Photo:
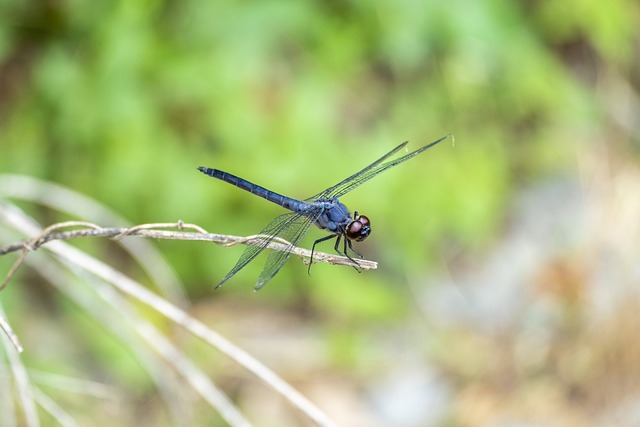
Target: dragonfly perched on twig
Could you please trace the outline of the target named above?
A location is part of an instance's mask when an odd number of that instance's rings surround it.
[[[353,248],[352,241],[360,242],[367,238],[371,232],[371,223],[368,217],[355,211],[353,217],[346,206],[340,202],[339,198],[376,176],[414,157],[441,142],[449,135],[396,159],[385,161],[404,147],[409,142],[404,142],[355,174],[309,198],[301,200],[282,195],[221,170],[200,166],[198,170],[209,176],[222,180],[292,211],[274,218],[259,234],[266,237],[259,245],[247,247],[233,268],[216,287],[220,287],[255,258],[276,238],[288,241],[288,251],[271,251],[255,286],[256,290],[261,288],[277,274],[291,254],[290,250],[306,235],[312,225],[332,233],[315,241],[311,252],[310,269],[316,244],[336,238],[334,248],[337,253],[350,259],[357,269],[358,262],[349,255],[349,250],[362,259],[362,255]],[[342,252],[340,248],[340,242],[343,242]]]

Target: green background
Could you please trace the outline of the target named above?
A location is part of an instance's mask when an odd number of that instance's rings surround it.
[[[337,410],[328,410],[338,422],[348,425],[441,425],[482,425],[488,415],[464,405],[474,394],[506,397],[509,381],[517,381],[524,395],[550,394],[572,403],[572,389],[582,396],[574,406],[521,410],[488,404],[489,414],[533,421],[546,414],[591,422],[585,414],[605,409],[581,384],[584,376],[556,384],[557,371],[543,362],[537,374],[550,381],[532,384],[515,374],[492,371],[492,341],[512,350],[514,325],[506,323],[488,336],[468,326],[442,326],[437,314],[422,312],[418,301],[427,288],[456,286],[433,278],[469,274],[487,263],[511,230],[524,227],[512,209],[522,195],[540,186],[584,185],[600,178],[585,158],[608,165],[610,181],[620,166],[638,168],[638,94],[640,83],[640,8],[635,1],[382,1],[369,2],[249,1],[3,1],[0,5],[0,172],[23,174],[54,182],[96,199],[136,224],[183,221],[197,224],[216,234],[253,235],[283,209],[197,172],[196,166],[220,168],[292,197],[305,198],[348,176],[403,141],[413,150],[452,132],[454,137],[342,198],[345,205],[372,218],[373,235],[357,249],[380,264],[379,269],[358,274],[351,268],[318,264],[307,277],[306,266],[294,257],[260,293],[251,292],[265,258],[254,262],[219,290],[212,289],[241,256],[242,248],[222,248],[204,243],[164,241],[156,243],[183,283],[193,305],[193,314],[260,356],[265,349],[249,338],[260,334],[287,342],[276,356],[263,358],[288,380],[321,385],[327,390],[314,398],[319,405],[345,393],[358,404],[350,412],[367,414],[355,422]],[[129,424],[137,411],[149,415],[149,425],[171,425],[159,407],[144,404],[155,392],[125,348],[26,268],[0,296],[13,326],[26,343],[35,342],[49,327],[63,335],[64,325],[76,322],[73,356],[49,341],[46,358],[37,351],[24,353],[30,364],[51,371],[71,371],[69,359],[111,373],[124,402],[115,424]],[[395,339],[406,357],[432,367],[447,384],[447,396],[436,415],[402,422],[370,408],[373,384],[396,366]],[[111,242],[76,242],[80,247],[153,288],[144,274]],[[247,376],[239,386],[218,371],[219,357],[200,360],[227,391],[238,393],[258,381]],[[597,241],[564,251],[581,278],[597,276],[578,255],[598,250]],[[72,218],[25,202],[18,203],[44,225]],[[551,299],[561,307],[559,316],[579,330],[558,293],[539,297],[534,290],[530,305]],[[321,347],[311,367],[279,366],[278,358],[305,359]],[[204,405],[193,417],[193,425],[211,421]],[[243,406],[258,425],[259,412],[245,395]],[[518,268],[505,252],[499,272]],[[560,321],[569,347],[577,332]],[[313,229],[301,246],[307,247],[324,233]],[[543,286],[547,276],[523,277],[521,281]],[[97,417],[105,409],[98,405],[84,410]],[[7,271],[14,258],[0,259],[1,271]],[[290,422],[275,416],[274,425]],[[330,242],[320,249],[331,253]]]

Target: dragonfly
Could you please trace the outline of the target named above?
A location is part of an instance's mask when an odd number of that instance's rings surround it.
[[[353,248],[352,242],[363,242],[371,233],[371,222],[368,217],[355,211],[353,217],[345,205],[340,202],[339,198],[380,174],[422,153],[446,139],[447,135],[419,149],[392,160],[387,160],[405,147],[408,141],[402,143],[375,161],[349,177],[311,197],[301,200],[285,196],[221,170],[205,167],[197,167],[199,171],[211,177],[216,178],[270,201],[291,211],[276,217],[258,234],[263,238],[258,244],[247,246],[235,265],[215,288],[219,288],[258,256],[274,240],[287,242],[285,251],[271,251],[255,285],[255,290],[259,290],[277,274],[289,258],[293,249],[308,232],[312,225],[329,232],[327,236],[318,239],[313,243],[309,265],[309,270],[313,260],[316,244],[336,238],[334,249],[339,255],[347,257],[357,270],[358,262],[349,254],[349,250],[358,257],[364,257]],[[340,242],[344,245],[340,251]]]

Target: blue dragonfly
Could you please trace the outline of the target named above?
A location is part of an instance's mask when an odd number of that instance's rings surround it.
[[[358,262],[349,255],[349,250],[357,256],[363,258],[352,246],[352,241],[361,242],[371,234],[371,223],[369,218],[354,211],[353,218],[345,205],[340,202],[339,198],[374,177],[416,156],[446,139],[448,135],[425,146],[396,159],[385,161],[400,150],[404,148],[408,142],[404,142],[363,169],[340,182],[307,199],[300,200],[282,195],[221,170],[198,166],[198,170],[211,177],[219,179],[283,207],[291,211],[272,220],[260,233],[263,238],[258,245],[247,247],[235,265],[216,287],[220,287],[254,259],[273,241],[283,239],[287,242],[287,251],[271,251],[255,286],[256,290],[260,289],[276,275],[291,255],[291,251],[307,233],[312,225],[332,233],[313,242],[309,265],[310,269],[316,244],[336,238],[334,250],[339,254],[350,259],[357,270]],[[344,249],[339,249],[342,240]]]

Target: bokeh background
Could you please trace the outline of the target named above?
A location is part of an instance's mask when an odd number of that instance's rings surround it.
[[[340,426],[634,426],[640,424],[640,156],[640,4],[634,0],[439,1],[150,1],[5,0],[0,3],[0,173],[32,177],[55,183],[94,199],[133,224],[185,221],[219,234],[252,235],[283,210],[224,183],[202,176],[196,166],[218,167],[290,196],[305,198],[343,179],[405,140],[415,149],[452,132],[454,137],[342,198],[345,205],[372,218],[373,234],[357,248],[380,268],[358,274],[351,268],[318,264],[307,277],[305,264],[293,258],[261,292],[251,292],[264,258],[250,265],[218,291],[212,288],[234,264],[243,250],[196,242],[153,241],[184,287],[189,312],[257,357],[319,406]],[[182,413],[168,411],[144,367],[145,359],[90,313],[56,290],[38,270],[41,248],[33,265],[23,267],[0,296],[5,315],[26,347],[21,357],[39,386],[82,425],[227,425],[188,389]],[[263,383],[211,349],[204,349],[157,314],[145,313],[231,397],[254,425],[311,425],[309,420]],[[28,198],[19,181],[3,180],[0,197],[21,207],[45,226],[61,220],[88,218],[84,205],[67,205],[64,213]],[[71,242],[155,290],[155,283],[115,242],[98,240]],[[51,375],[97,382],[109,390],[109,395],[67,392]],[[0,223],[1,245],[27,237]],[[1,400],[12,401],[11,375],[4,367]],[[0,257],[3,278],[15,259],[15,254]],[[103,215],[100,226],[122,226],[124,221]],[[303,246],[324,234],[312,229]],[[43,425],[55,424],[46,411],[41,411]]]

